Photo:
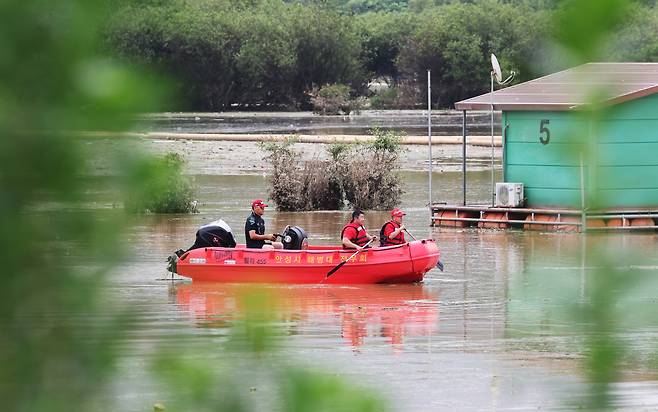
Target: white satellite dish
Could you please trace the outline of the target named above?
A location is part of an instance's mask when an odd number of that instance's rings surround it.
[[[502,82],[502,74],[501,70],[500,65],[496,56],[492,52],[491,57],[491,61],[493,72],[493,73],[498,83]]]

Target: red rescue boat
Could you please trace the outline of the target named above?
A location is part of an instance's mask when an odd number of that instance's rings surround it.
[[[233,248],[201,248],[192,250],[182,255],[175,265],[175,272],[182,276],[198,281],[223,282],[291,283],[298,284],[320,283],[341,284],[409,283],[422,281],[424,274],[437,265],[440,255],[438,248],[434,240],[426,239],[394,246],[364,249],[353,257],[355,250],[336,249],[330,246],[309,246],[307,250],[263,249],[246,249],[243,244]],[[348,261],[328,277],[327,274],[339,264]]]

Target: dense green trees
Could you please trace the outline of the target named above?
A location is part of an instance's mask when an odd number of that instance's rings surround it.
[[[513,69],[525,79],[528,73],[524,64],[532,59],[533,50],[540,44],[542,34],[546,32],[542,24],[546,21],[541,12],[536,12],[522,5],[504,4],[496,0],[485,0],[470,4],[452,4],[430,10],[418,16],[417,26],[408,38],[396,62],[397,66],[404,76],[423,84],[427,69],[432,70],[432,83],[436,106],[446,107],[458,100],[478,94],[488,89],[489,75],[489,53],[496,52],[502,65],[505,69]]]
[[[367,78],[360,59],[360,40],[348,17],[326,8],[317,6],[287,5],[280,1],[235,1],[174,1],[154,6],[128,6],[116,16],[109,33],[110,44],[124,55],[158,67],[180,79],[179,89],[182,95],[188,98],[190,108],[215,110],[228,108],[232,105],[245,106],[271,105],[297,108],[308,102],[307,92],[316,87],[331,83],[347,84],[354,90],[361,91]]]
[[[108,45],[130,60],[155,66],[177,79],[179,92],[187,101],[171,102],[170,109],[223,110],[234,108],[273,108],[306,109],[310,107],[310,92],[329,84],[346,84],[355,96],[368,94],[367,84],[374,79],[384,80],[395,88],[372,100],[379,106],[412,107],[425,101],[425,72],[431,68],[436,107],[449,107],[457,100],[484,92],[488,89],[489,53],[496,53],[504,68],[518,72],[517,82],[569,66],[568,51],[556,49],[549,40],[564,34],[555,25],[555,18],[568,3],[554,0],[398,0],[153,0],[146,2],[117,0],[117,12],[108,29]],[[658,27],[658,18],[653,1],[637,1],[609,43],[609,55],[618,60],[650,61],[658,58],[658,30],[646,30]]]

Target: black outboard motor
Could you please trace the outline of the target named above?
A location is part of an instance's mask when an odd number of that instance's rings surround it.
[[[296,226],[287,226],[283,232],[281,236],[283,245],[285,250],[304,250],[308,248],[308,237],[304,230],[300,227]]]

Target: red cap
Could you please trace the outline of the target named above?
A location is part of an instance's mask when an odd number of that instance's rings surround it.
[[[391,212],[391,216],[396,217],[401,217],[407,215],[402,210],[398,208],[394,208]]]
[[[257,199],[252,202],[252,208],[257,207],[255,206],[262,207],[267,207],[268,205],[264,203],[263,202],[261,199]]]

